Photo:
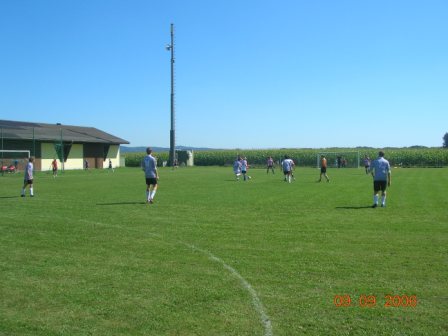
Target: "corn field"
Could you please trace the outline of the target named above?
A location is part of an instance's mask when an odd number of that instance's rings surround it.
[[[376,158],[379,150],[370,148],[365,149],[351,148],[326,148],[324,149],[293,149],[243,150],[238,149],[232,150],[224,150],[200,151],[194,152],[194,164],[197,166],[228,166],[232,165],[238,155],[247,157],[249,164],[253,167],[264,167],[267,159],[270,155],[278,164],[286,154],[295,161],[297,166],[308,167],[316,167],[317,163],[317,157],[319,153],[330,153],[344,155],[348,156],[349,167],[357,167],[358,162],[352,162],[358,160],[354,153],[359,152],[359,166],[363,166],[362,159],[366,154],[372,159]],[[384,149],[386,159],[388,159],[392,166],[409,167],[444,167],[448,166],[448,149],[440,148],[388,148]],[[125,153],[125,162],[127,167],[138,167],[145,153]],[[159,166],[162,166],[164,162],[168,161],[169,152],[158,152],[153,154],[157,159]]]

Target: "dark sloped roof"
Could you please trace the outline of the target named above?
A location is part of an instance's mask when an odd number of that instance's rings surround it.
[[[33,139],[40,141],[61,141],[61,137],[64,142],[96,143],[117,144],[129,144],[129,142],[125,140],[92,127],[73,126],[69,125],[53,124],[0,120],[0,126],[1,136],[6,139],[29,140]]]

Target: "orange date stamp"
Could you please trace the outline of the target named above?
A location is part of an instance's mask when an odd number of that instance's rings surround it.
[[[347,294],[343,294],[341,295],[335,295],[333,301],[334,305],[339,308],[348,307],[358,306],[364,308],[371,308],[382,305],[387,308],[409,307],[414,308],[417,306],[418,301],[416,295],[394,295],[388,294],[384,296],[384,301],[378,302],[376,295],[367,295],[363,294],[353,298]]]

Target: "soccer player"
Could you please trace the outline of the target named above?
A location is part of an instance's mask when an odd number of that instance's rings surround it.
[[[371,161],[368,155],[365,155],[364,159],[363,160],[364,165],[366,174],[369,174],[370,168],[370,163]]]
[[[146,184],[147,186],[146,191],[146,195],[147,203],[153,204],[154,199],[158,186],[158,179],[159,179],[157,167],[157,163],[156,159],[152,155],[152,150],[149,146],[146,150],[147,155],[143,159],[141,163],[141,167],[145,174]]]
[[[252,178],[248,175],[247,174],[247,170],[249,167],[247,160],[247,157],[244,157],[241,161],[241,171],[243,175],[243,180],[245,181]]]
[[[374,187],[374,203],[371,208],[376,208],[378,205],[379,196],[378,195],[380,190],[382,193],[381,207],[385,207],[386,203],[386,191],[387,187],[391,185],[391,174],[390,165],[388,161],[384,157],[384,151],[379,151],[377,159],[372,162],[371,169],[371,173],[373,177]]]
[[[24,183],[23,187],[22,188],[21,197],[25,197],[25,190],[28,185],[29,185],[30,195],[32,197],[34,197],[33,186],[33,168],[34,170],[33,164],[34,158],[30,157],[27,164],[25,168]]]
[[[241,175],[242,167],[242,160],[240,156],[238,156],[236,160],[234,162],[233,167],[233,171],[236,177],[236,180],[239,181],[239,176]]]
[[[274,161],[271,156],[269,158],[268,156],[267,163],[267,174],[268,174],[270,169],[271,169],[273,174],[275,174],[274,171]]]
[[[282,166],[285,178],[284,177],[284,181],[286,181],[289,183],[291,183],[292,173],[292,169],[293,171],[294,164],[293,160],[290,159],[288,155],[285,155],[284,159],[282,162]]]
[[[111,159],[109,159],[108,166],[108,172],[112,170],[113,173],[114,171],[114,170]]]
[[[324,155],[322,155],[321,160],[320,178],[319,178],[318,182],[321,182],[322,176],[323,175],[324,175],[328,183],[330,181],[328,176],[327,175],[326,170],[327,172],[327,161]]]
[[[57,177],[58,166],[57,161],[58,160],[54,159],[51,164],[52,168],[53,176],[54,178]]]

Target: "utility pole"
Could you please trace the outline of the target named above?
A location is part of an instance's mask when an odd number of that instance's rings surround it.
[[[170,143],[169,164],[170,166],[174,167],[175,157],[175,103],[174,80],[174,64],[175,60],[174,53],[174,24],[171,24],[171,43],[166,46],[166,50],[171,51],[171,99],[170,106],[171,118],[170,139]]]

